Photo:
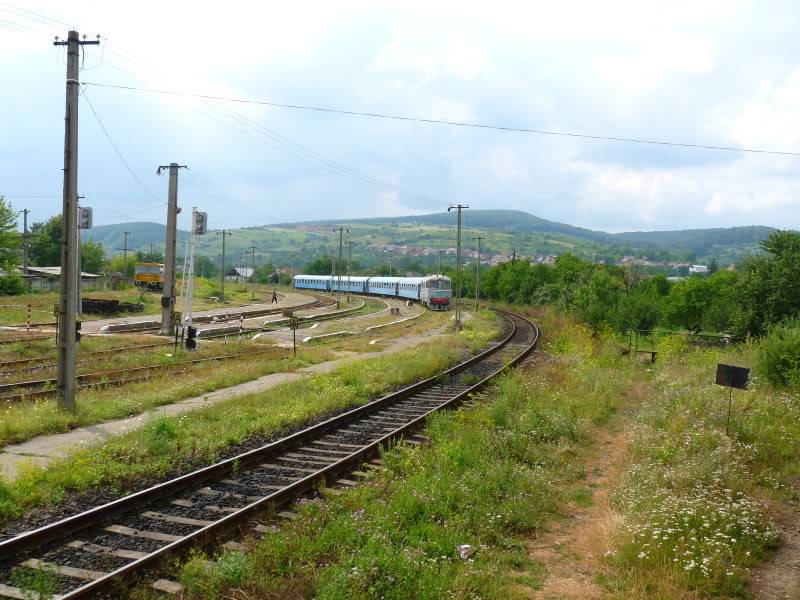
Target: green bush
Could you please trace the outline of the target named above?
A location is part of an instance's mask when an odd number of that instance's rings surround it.
[[[0,295],[19,295],[25,293],[25,284],[22,276],[16,273],[11,273],[0,277]]]
[[[773,327],[759,345],[756,362],[756,373],[774,387],[793,387],[800,386],[800,322],[794,321],[785,324]]]

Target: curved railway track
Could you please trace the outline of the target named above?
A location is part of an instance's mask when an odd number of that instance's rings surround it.
[[[187,366],[236,358],[242,358],[268,354],[273,354],[277,357],[288,357],[291,353],[286,349],[279,349],[271,348],[263,350],[254,350],[246,352],[203,357],[195,359],[178,361],[170,363],[147,365],[80,374],[76,375],[77,387],[82,388],[98,386],[120,385],[126,383],[140,381],[147,379],[156,373],[165,371],[177,374],[184,371]],[[57,391],[54,386],[58,383],[56,378],[41,379],[0,384],[0,403],[13,402],[55,395]],[[14,394],[15,390],[24,390]]]
[[[454,407],[500,372],[524,360],[539,342],[539,328],[521,316],[498,310],[507,322],[502,339],[485,351],[440,374],[264,446],[59,521],[0,542],[0,597],[25,598],[24,591],[12,586],[9,572],[19,566],[40,570],[45,563],[58,580],[57,599],[89,598],[101,593],[106,597],[125,597],[125,581],[192,544],[217,542],[221,536],[251,521],[256,516],[276,509],[326,484],[355,485],[345,477],[378,453],[379,448],[424,426],[428,415],[436,411]]]

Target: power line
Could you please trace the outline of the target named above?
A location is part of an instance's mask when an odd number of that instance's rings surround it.
[[[237,103],[261,105],[296,110],[327,113],[402,121],[519,133],[630,143],[697,149],[790,156],[800,157],[800,152],[783,151],[732,146],[711,145],[642,138],[634,138],[618,136],[609,136],[580,133],[467,122],[432,119],[382,113],[356,111],[331,108],[279,103],[270,101],[218,96],[166,90],[140,88],[132,86],[87,82],[81,82],[85,85],[165,95],[180,96]]]
[[[53,32],[57,30],[55,26],[41,19],[35,18],[21,13],[16,11],[5,8],[0,7],[0,12],[19,18],[26,19],[33,22],[48,28],[52,28]],[[20,26],[24,26],[34,30],[33,26],[20,24]],[[51,35],[56,35],[52,33]]]
[[[108,132],[94,108],[87,94],[84,89],[83,97],[87,103],[91,111],[108,140],[115,152],[130,174],[143,190],[149,195],[160,203],[163,203],[159,198],[148,189],[134,172],[123,156]]]
[[[220,106],[215,102],[203,100],[206,105],[213,110],[219,111],[226,118],[237,122],[249,130],[245,131],[236,126],[195,106],[191,106],[194,110],[215,121],[239,133],[264,144],[295,159],[303,161],[336,175],[341,176],[361,184],[373,187],[383,191],[390,191],[402,193],[398,188],[355,170],[308,148],[262,125],[256,121],[232,109]],[[105,64],[131,78],[147,85],[147,81],[136,75],[106,60]],[[153,68],[148,67],[144,61],[136,59],[143,66],[134,65],[144,71],[153,72]],[[271,141],[253,135],[253,131]],[[115,53],[125,60],[132,61],[121,54]],[[128,52],[132,57],[136,58],[133,53]]]
[[[46,20],[69,28],[73,28],[74,24],[69,24],[65,22],[28,9],[17,6],[4,0],[0,0],[0,4],[11,7],[16,10],[31,14]]]

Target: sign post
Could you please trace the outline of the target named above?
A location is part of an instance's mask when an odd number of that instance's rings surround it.
[[[732,392],[734,388],[744,390],[748,388],[750,377],[750,369],[748,368],[724,364],[718,364],[717,367],[715,383],[729,388],[729,400],[726,427],[726,435],[729,435],[729,431],[732,401]]]
[[[293,310],[285,310],[282,315],[289,319],[289,326],[293,333],[293,355],[296,359],[296,331],[299,325],[299,318],[294,315]]]

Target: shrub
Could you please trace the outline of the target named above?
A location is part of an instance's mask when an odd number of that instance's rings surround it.
[[[768,334],[761,342],[758,349],[756,363],[756,373],[774,387],[794,387],[800,385],[800,322],[794,321],[785,324],[773,327]]]
[[[689,343],[685,336],[675,335],[667,335],[658,338],[657,345],[658,356],[661,361],[665,361],[686,353],[689,348]]]
[[[19,295],[25,293],[25,284],[22,276],[16,273],[11,273],[0,277],[0,295]]]
[[[150,453],[154,455],[162,455],[174,449],[174,443],[178,436],[176,427],[171,421],[165,418],[159,418],[152,421],[145,435],[147,448]]]

